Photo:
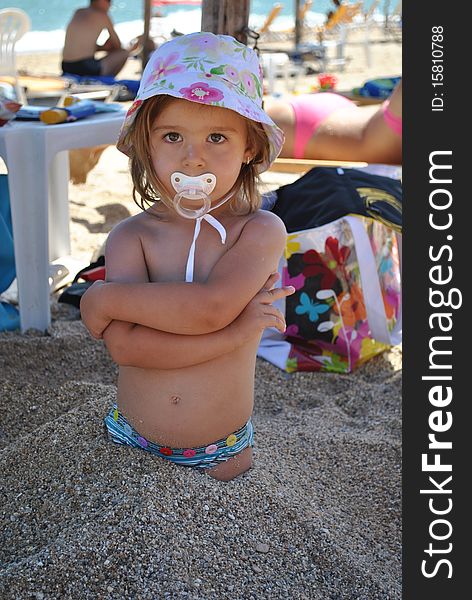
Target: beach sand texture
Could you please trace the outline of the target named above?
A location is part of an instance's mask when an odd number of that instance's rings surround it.
[[[76,309],[52,300],[53,322],[49,335],[0,333],[1,555],[0,597],[5,600],[62,599],[87,600],[185,598],[198,600],[223,599],[399,600],[401,596],[401,349],[397,347],[367,363],[351,375],[304,373],[287,375],[262,359],[257,361],[254,418],[256,440],[254,469],[229,483],[217,482],[198,472],[168,463],[141,451],[115,446],[104,437],[102,419],[115,398],[117,371],[101,341],[93,340],[86,332]],[[132,202],[126,158],[110,145],[84,184],[70,186],[72,254],[89,262],[115,223],[139,210]],[[377,76],[400,74],[401,61],[380,64],[380,54],[373,58]],[[264,178],[269,189],[294,179],[293,175],[269,173]],[[369,72],[359,67],[354,85],[361,85]]]
[[[171,464],[138,450],[114,446],[104,438],[102,419],[115,396],[116,372],[102,343],[90,339],[80,321],[56,320],[50,337],[0,335],[2,419],[1,493],[2,497],[2,562],[0,596],[5,599],[187,598],[204,599],[239,598],[291,598],[380,600],[401,598],[401,541],[400,402],[401,388],[400,353],[397,349],[370,362],[353,375],[301,373],[288,376],[260,359],[257,364],[254,421],[256,436],[254,469],[230,483],[220,483],[198,472]]]

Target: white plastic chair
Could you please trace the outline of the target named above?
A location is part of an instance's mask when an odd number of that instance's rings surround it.
[[[284,77],[286,91],[294,92],[298,86],[299,76],[303,74],[304,70],[302,66],[292,61],[287,53],[281,52],[273,53],[261,52],[260,59],[264,74],[264,80],[268,82],[268,93],[272,95],[275,91],[275,79],[280,76]]]
[[[18,101],[24,105],[26,102],[25,94],[20,84],[16,64],[15,44],[22,38],[24,34],[31,29],[31,22],[27,13],[20,9],[14,8],[8,8],[0,10],[0,78],[5,77],[9,80],[12,79]]]

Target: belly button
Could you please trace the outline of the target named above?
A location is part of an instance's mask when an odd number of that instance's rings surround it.
[[[175,404],[180,403],[178,402],[182,399],[178,396],[174,395],[175,396],[171,396],[170,401],[171,403]]]

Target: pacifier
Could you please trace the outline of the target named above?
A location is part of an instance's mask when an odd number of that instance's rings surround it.
[[[171,176],[171,183],[176,192],[173,200],[173,204],[176,211],[180,216],[191,219],[196,219],[201,217],[208,213],[211,207],[211,201],[209,196],[216,186],[216,176],[210,173],[206,173],[195,177],[188,176],[180,172],[174,172]],[[197,202],[201,205],[196,209],[183,207],[181,203],[184,198],[189,201],[193,202]]]

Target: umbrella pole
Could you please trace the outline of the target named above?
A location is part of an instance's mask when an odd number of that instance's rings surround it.
[[[242,43],[247,44],[247,34],[249,18],[250,0],[202,0],[202,13],[201,30],[219,34],[231,35]]]
[[[142,39],[142,48],[141,53],[142,71],[143,71],[148,61],[150,52],[149,51],[149,36],[150,30],[151,8],[151,0],[144,0],[144,29]]]
[[[295,0],[295,41],[295,51],[297,51],[300,44],[301,38],[301,30],[302,24],[300,20],[300,0]]]

